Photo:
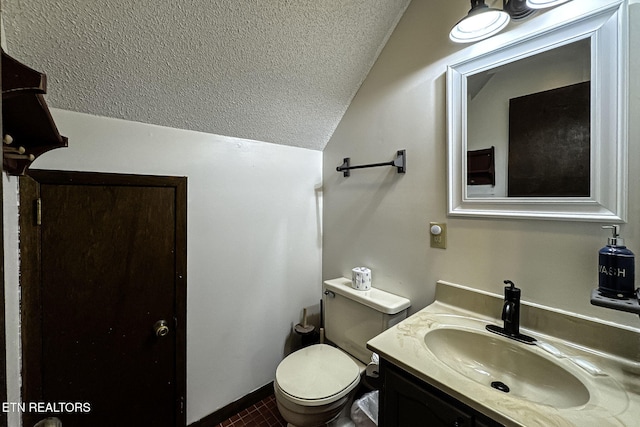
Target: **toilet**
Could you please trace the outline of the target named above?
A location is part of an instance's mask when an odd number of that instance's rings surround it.
[[[279,411],[290,427],[314,427],[325,426],[338,418],[347,404],[351,401],[367,365],[371,360],[372,352],[366,348],[367,341],[406,318],[410,300],[375,288],[363,291],[353,289],[350,280],[341,278],[325,281],[323,285],[323,299],[325,336],[329,344],[324,343],[312,345],[301,349],[287,356],[277,367],[274,387],[276,400]]]

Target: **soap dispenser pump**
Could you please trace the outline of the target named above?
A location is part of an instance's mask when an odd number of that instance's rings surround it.
[[[601,228],[612,230],[612,236],[608,238],[608,244],[599,251],[599,264],[598,269],[599,283],[598,290],[604,296],[615,298],[630,298],[635,296],[635,288],[634,284],[635,276],[635,265],[633,252],[628,249],[624,245],[624,240],[620,238],[618,225],[606,225]]]

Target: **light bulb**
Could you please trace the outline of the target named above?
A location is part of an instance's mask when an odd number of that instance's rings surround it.
[[[553,7],[569,1],[570,0],[526,0],[526,6],[532,9],[540,9]]]
[[[450,39],[455,42],[460,43],[468,43],[478,41],[489,37],[499,32],[509,23],[510,19],[509,14],[501,10],[488,8],[482,9],[475,13],[473,11],[466,17],[457,23],[452,29],[450,33]]]

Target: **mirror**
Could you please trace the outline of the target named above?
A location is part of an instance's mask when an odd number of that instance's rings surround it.
[[[548,27],[520,35],[494,49],[473,47],[469,58],[449,66],[447,70],[448,144],[448,210],[450,215],[582,220],[591,221],[624,222],[626,218],[627,167],[626,158],[626,87],[626,14],[621,1],[596,1],[596,7],[576,13],[576,2],[572,2],[572,14],[563,13],[562,6],[539,18]]]

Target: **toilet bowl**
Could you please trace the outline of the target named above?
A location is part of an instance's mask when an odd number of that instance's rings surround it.
[[[325,344],[318,344],[303,348],[287,356],[276,369],[274,388],[277,406],[284,419],[293,427],[317,427],[324,426],[337,419],[354,394],[372,354],[366,347],[366,342],[386,329],[405,319],[410,300],[373,288],[367,291],[353,290],[350,280],[342,278],[325,281],[323,285],[323,303],[326,339],[336,346]]]
[[[311,427],[324,426],[338,417],[351,397],[351,392],[355,390],[360,381],[364,366],[358,364],[349,356],[338,349],[326,344],[316,344],[297,351],[285,358],[278,366],[274,383],[275,396],[278,408],[285,421],[296,427]]]

